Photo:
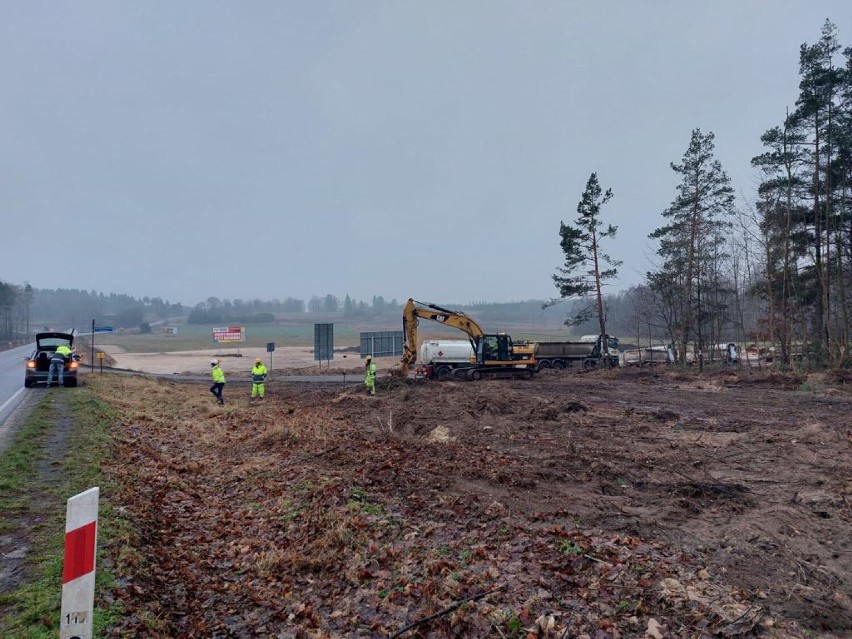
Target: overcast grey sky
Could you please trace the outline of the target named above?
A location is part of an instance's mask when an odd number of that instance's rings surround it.
[[[450,302],[503,301],[553,297],[552,275],[562,261],[558,233],[560,220],[571,221],[590,172],[616,195],[602,215],[620,228],[609,252],[624,261],[615,290],[640,282],[655,249],[647,238],[674,196],[677,180],[668,163],[680,160],[696,127],[716,134],[716,151],[737,192],[752,200],[757,179],[748,161],[760,151],[759,135],[781,121],[797,95],[799,45],[816,42],[826,17],[837,25],[842,46],[852,46],[852,3],[847,0],[581,1],[263,1],[0,2],[0,234],[0,280],[46,288],[84,288],[195,303],[210,296],[250,299],[331,294]]]

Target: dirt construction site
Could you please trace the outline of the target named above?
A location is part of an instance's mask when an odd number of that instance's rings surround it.
[[[227,384],[225,408],[216,407],[205,385],[113,374],[89,375],[83,389],[116,408],[115,451],[105,471],[119,488],[109,499],[131,523],[134,533],[110,551],[119,582],[105,598],[122,601],[126,613],[110,636],[159,637],[718,637],[844,637],[852,635],[852,394],[843,375],[797,376],[751,371],[620,370],[579,373],[547,370],[532,380],[421,382],[381,376],[376,397],[367,397],[361,384],[335,385],[272,381],[263,402],[248,399],[248,385]]]
[[[110,366],[155,374],[208,374],[210,359],[219,358],[226,373],[247,375],[256,358],[260,358],[265,366],[269,367],[272,375],[298,375],[345,371],[349,373],[363,371],[364,363],[356,349],[347,349],[336,352],[332,362],[318,362],[314,360],[313,348],[307,347],[278,347],[271,357],[264,348],[251,347],[235,348],[217,348],[183,351],[142,353],[126,351],[123,347],[115,345],[105,345],[98,348],[106,354]],[[387,367],[396,364],[395,358],[385,358]]]

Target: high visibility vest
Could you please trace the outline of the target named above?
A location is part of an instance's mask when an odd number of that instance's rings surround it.
[[[225,377],[224,373],[221,368],[217,365],[217,366],[213,367],[211,371],[212,376],[214,383],[225,383]]]
[[[252,381],[256,384],[264,382],[267,375],[267,369],[262,363],[253,367],[251,371],[252,377]]]
[[[70,358],[72,351],[68,346],[64,345],[59,345],[56,349],[54,357],[60,356],[64,359]]]

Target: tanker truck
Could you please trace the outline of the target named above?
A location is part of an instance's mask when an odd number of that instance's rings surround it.
[[[601,366],[614,368],[619,366],[619,341],[615,336],[609,335],[607,342],[608,347],[607,352],[603,352],[602,345],[602,340],[600,336],[585,336],[579,341],[565,341],[555,342],[539,341],[536,353],[536,360],[539,369],[551,368],[556,369],[561,369],[578,366],[585,368],[593,368]]]
[[[470,366],[476,360],[470,340],[424,340],[420,348],[419,361],[423,375],[427,378],[444,380],[450,378],[454,369]]]
[[[594,368],[602,365],[603,361],[600,348],[601,340],[595,336],[583,336],[580,341],[518,343],[518,347],[537,345],[536,360],[538,369],[562,369],[578,366],[585,368]],[[428,378],[447,379],[451,377],[454,369],[469,366],[475,354],[468,340],[425,340],[420,347],[419,361],[423,375]],[[606,360],[610,368],[619,366],[618,339],[613,336],[608,336],[609,354]]]

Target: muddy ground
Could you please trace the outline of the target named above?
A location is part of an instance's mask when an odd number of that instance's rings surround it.
[[[652,619],[667,632],[727,633],[814,631],[843,636],[852,630],[849,582],[852,521],[852,402],[844,384],[779,376],[612,371],[582,375],[548,372],[531,381],[411,384],[385,379],[376,399],[351,389],[281,386],[261,405],[240,397],[219,412],[198,388],[181,400],[185,387],[160,383],[153,391],[165,413],[130,404],[123,461],[114,471],[139,487],[130,506],[146,536],[139,551],[153,570],[130,580],[149,597],[134,596],[131,606],[139,620],[148,614],[169,620],[166,629],[178,636],[385,636],[408,620],[425,617],[464,597],[498,589],[465,618],[424,626],[422,636],[484,636],[488,629],[511,631],[511,613],[528,629],[543,612],[555,612],[555,626],[576,635],[647,633]],[[127,397],[127,380],[100,391],[115,401],[114,390]],[[232,590],[222,573],[237,572]],[[500,622],[493,611],[513,611]]]
[[[366,397],[359,388],[275,383],[263,403],[249,401],[246,388],[226,387],[227,407],[218,409],[204,387],[110,375],[94,376],[86,389],[122,409],[115,458],[106,470],[121,488],[109,498],[139,531],[115,559],[120,586],[106,597],[122,599],[128,612],[114,636],[235,637],[550,637],[849,636],[852,632],[850,574],[852,551],[852,395],[844,379],[827,375],[809,378],[752,372],[707,374],[618,370],[581,374],[549,370],[531,380],[423,383],[382,378],[377,398]]]

